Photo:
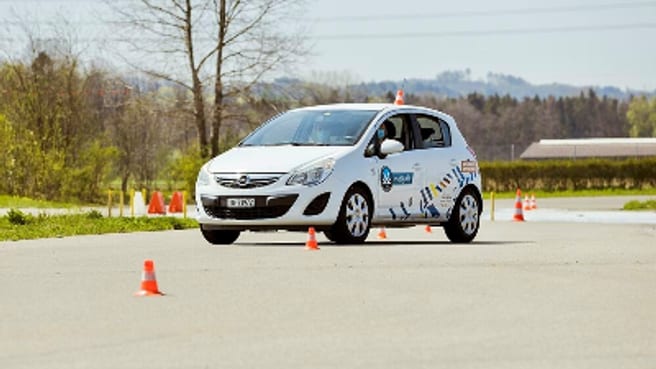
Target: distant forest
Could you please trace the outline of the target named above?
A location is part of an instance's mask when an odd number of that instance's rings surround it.
[[[52,57],[43,51],[31,60],[0,62],[0,152],[6,163],[0,167],[0,193],[51,199],[77,199],[95,202],[108,186],[120,187],[153,188],[166,180],[169,186],[182,183],[191,192],[199,167],[209,158],[201,154],[198,144],[198,127],[194,124],[193,99],[189,91],[169,82],[149,78],[120,75],[114,71],[97,68],[84,69],[72,58]],[[273,82],[241,86],[238,93],[226,94],[222,103],[223,126],[219,138],[220,151],[225,151],[271,116],[295,107],[346,102],[392,102],[400,85],[404,83],[406,103],[436,108],[453,116],[482,161],[514,161],[531,142],[546,138],[621,137],[655,137],[656,133],[656,98],[600,96],[595,89],[583,90],[574,95],[517,97],[513,94],[484,91],[453,96],[422,90],[410,81],[383,85],[373,84],[377,89],[369,90],[366,84],[322,83],[291,79],[280,79]],[[213,99],[213,91],[205,90],[204,95],[207,100]]]
[[[455,118],[470,144],[476,151],[479,159],[487,161],[504,160],[515,160],[533,142],[543,139],[601,137],[628,137],[631,125],[626,117],[631,100],[598,95],[594,89],[581,90],[573,96],[553,96],[541,97],[537,95],[518,98],[508,94],[474,92],[456,97],[446,97],[441,94],[412,89],[412,84],[405,82],[405,103],[435,108],[447,113]],[[394,100],[396,90],[402,83],[386,83],[387,90],[379,89],[382,84],[350,85],[341,88],[296,80],[282,79],[259,90],[258,95],[262,105],[290,107],[339,102],[390,102]],[[374,90],[370,90],[365,86],[375,86]]]

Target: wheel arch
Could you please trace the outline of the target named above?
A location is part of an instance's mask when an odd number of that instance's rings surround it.
[[[351,189],[357,187],[363,189],[368,198],[369,201],[372,206],[372,208],[375,208],[375,206],[373,194],[371,190],[367,184],[365,182],[361,181],[357,181],[350,185],[349,187],[345,193],[349,191]]]
[[[471,190],[474,194],[480,206],[479,212],[479,216],[483,211],[483,200],[482,195],[480,190],[476,185],[472,184],[468,184],[461,190],[461,194],[466,189]]]

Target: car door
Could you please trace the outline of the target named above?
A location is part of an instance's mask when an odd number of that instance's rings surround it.
[[[420,214],[419,209],[419,188],[424,182],[423,173],[424,169],[418,157],[418,153],[415,149],[415,139],[410,114],[398,114],[383,119],[383,125],[393,124],[392,132],[387,128],[388,139],[394,139],[404,144],[404,150],[398,153],[390,154],[383,158],[373,157],[378,177],[376,192],[376,218],[390,221],[403,222],[411,221]]]
[[[417,161],[421,162],[425,167],[423,182],[420,186],[419,192],[420,196],[420,210],[426,220],[444,221],[449,218],[457,196],[462,174],[460,170],[458,158],[452,144],[450,128],[448,123],[440,118],[430,115],[418,114],[413,116],[413,120],[416,140],[415,144],[417,155]]]

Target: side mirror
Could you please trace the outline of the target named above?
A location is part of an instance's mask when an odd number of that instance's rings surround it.
[[[384,139],[380,147],[380,153],[383,155],[387,155],[401,152],[404,150],[404,146],[401,142],[394,139]]]

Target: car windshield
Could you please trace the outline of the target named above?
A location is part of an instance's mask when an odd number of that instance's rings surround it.
[[[353,145],[357,141],[377,112],[376,110],[334,110],[299,110],[287,112],[271,120],[247,137],[239,146],[264,146],[283,145],[316,146]]]

